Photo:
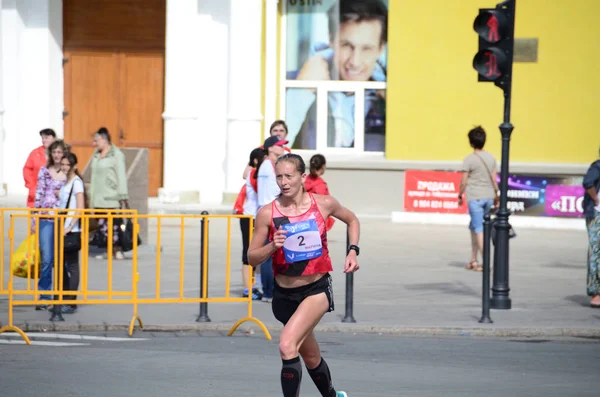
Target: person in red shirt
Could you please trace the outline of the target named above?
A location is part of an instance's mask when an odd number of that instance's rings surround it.
[[[34,207],[35,197],[39,171],[42,166],[46,165],[48,156],[47,149],[56,139],[56,133],[51,129],[44,129],[39,132],[42,140],[42,146],[35,149],[30,153],[23,168],[23,175],[25,183],[25,186],[29,191],[27,199],[27,205],[30,209]]]
[[[331,273],[333,269],[328,247],[325,220],[332,215],[347,224],[349,243],[344,265],[344,273],[353,273],[359,269],[358,263],[360,228],[359,221],[355,214],[329,195],[314,195],[305,191],[306,167],[301,156],[290,153],[280,156],[275,163],[276,180],[281,193],[275,200],[261,208],[257,215],[255,232],[248,251],[249,264],[256,267],[271,258],[275,279],[275,285],[272,306],[273,314],[284,326],[280,336],[279,348],[282,361],[281,384],[284,397],[298,397],[302,375],[301,356],[314,383],[323,397],[347,397],[347,393],[334,390],[328,365],[322,357],[320,348],[313,330],[324,315],[334,310]]]
[[[307,192],[315,194],[326,195],[330,195],[327,184],[322,177],[326,169],[326,160],[324,156],[320,154],[316,154],[310,158],[310,174],[306,178],[304,185]],[[330,216],[326,221],[326,225],[327,231],[330,231],[336,221]]]

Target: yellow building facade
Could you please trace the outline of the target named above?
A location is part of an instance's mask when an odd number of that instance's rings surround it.
[[[466,150],[466,132],[475,124],[483,125],[489,135],[488,150],[499,157],[501,144],[498,126],[502,121],[503,92],[491,83],[478,83],[476,73],[472,67],[472,59],[477,50],[477,37],[472,27],[478,8],[494,7],[494,2],[478,0],[463,0],[459,3],[440,0],[393,0],[390,6],[388,106],[387,119],[389,131],[386,143],[386,158],[408,160],[454,160],[462,158]],[[600,27],[595,20],[600,13],[600,2],[592,0],[575,0],[567,4],[542,0],[517,0],[515,38],[538,38],[537,62],[527,63],[516,62],[513,67],[512,122],[515,126],[511,144],[511,162],[586,164],[597,158],[600,141],[597,112],[600,77],[596,70],[600,60],[597,49]]]
[[[488,133],[487,149],[499,158],[501,146],[499,127],[503,116],[503,92],[491,83],[479,83],[471,62],[477,50],[478,38],[472,27],[479,8],[493,8],[497,2],[482,0],[463,0],[459,3],[442,0],[389,0],[388,52],[385,159],[408,161],[460,161],[468,150],[466,134],[473,125],[482,125]],[[600,27],[595,22],[595,17],[600,14],[600,2],[593,0],[575,0],[568,5],[540,0],[517,0],[515,38],[520,39],[538,39],[537,58],[534,62],[515,62],[513,70],[512,114],[511,121],[515,127],[511,143],[511,161],[522,163],[567,164],[586,164],[597,158],[600,139],[596,126],[596,94],[600,88],[600,76],[596,71],[600,56],[595,49]],[[278,66],[286,55],[282,39],[285,35],[285,16],[292,4],[300,7],[300,0],[279,1],[278,36]],[[276,118],[286,119],[280,100],[285,93],[281,69],[277,68]],[[306,2],[306,6],[326,5],[334,1]],[[263,131],[267,131],[269,122],[267,117]],[[266,38],[268,28],[262,31]],[[267,91],[264,96],[274,95]]]
[[[263,136],[268,134],[270,123],[275,119],[291,120],[289,111],[298,104],[286,98],[290,91],[313,88],[326,91],[317,101],[316,146],[306,150],[302,147],[292,148],[306,159],[318,152],[326,155],[328,163],[327,179],[331,189],[365,212],[383,214],[404,209],[406,170],[458,171],[465,156],[471,153],[466,133],[473,127],[481,124],[488,133],[486,149],[501,161],[501,135],[498,127],[503,121],[504,102],[503,91],[491,83],[479,82],[472,63],[478,48],[478,37],[472,26],[480,8],[494,8],[499,1],[489,0],[385,0],[388,27],[386,48],[379,59],[387,74],[382,81],[374,77],[355,86],[346,81],[299,82],[290,76],[290,61],[290,33],[305,37],[306,42],[324,37],[316,21],[307,29],[313,33],[302,33],[303,26],[296,14],[303,12],[325,15],[327,10],[344,0],[265,0],[263,39]],[[511,122],[514,126],[510,149],[510,174],[574,178],[580,177],[599,154],[600,134],[597,127],[596,94],[600,89],[600,76],[595,72],[600,56],[596,50],[600,29],[594,20],[600,13],[600,2],[593,0],[573,0],[568,5],[544,0],[517,0],[515,35],[517,41],[537,44],[528,50],[528,59],[518,58],[513,67]],[[327,113],[327,95],[334,91],[345,91],[356,98],[357,108],[362,107],[369,91],[385,92],[385,144],[381,150],[368,150],[366,137],[358,139],[358,147],[351,150],[333,149],[320,135],[331,134],[330,122],[318,113]],[[356,111],[356,135],[368,124],[357,121],[364,115]]]

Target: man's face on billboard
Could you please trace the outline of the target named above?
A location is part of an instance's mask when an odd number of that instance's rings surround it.
[[[335,50],[335,63],[339,72],[339,79],[353,81],[366,81],[370,79],[374,70],[377,61],[383,50],[383,44],[381,41],[382,25],[380,21],[376,20],[365,20],[360,22],[350,21],[341,24],[333,43],[332,46]]]

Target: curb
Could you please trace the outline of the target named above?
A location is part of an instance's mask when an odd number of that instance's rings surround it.
[[[600,328],[551,327],[545,328],[526,327],[518,328],[442,327],[403,327],[368,325],[341,325],[325,324],[316,326],[315,331],[329,333],[358,333],[415,336],[470,336],[493,337],[567,337],[600,338]],[[71,324],[57,323],[24,323],[16,325],[26,332],[87,332],[128,331],[128,324],[87,324],[75,323]],[[184,324],[156,325],[152,324],[144,325],[142,332],[187,332],[210,331],[228,332],[233,324],[216,323],[212,324]],[[238,327],[237,332],[249,332],[259,330],[256,326],[243,326]],[[282,325],[266,325],[270,332],[281,332]]]

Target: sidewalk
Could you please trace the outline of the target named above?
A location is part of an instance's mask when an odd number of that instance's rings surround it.
[[[345,249],[345,229],[338,221],[329,236],[332,259],[336,310],[326,315],[319,326],[320,330],[343,332],[382,332],[389,333],[512,336],[573,336],[600,337],[600,310],[590,309],[585,293],[587,237],[584,231],[517,229],[518,237],[511,241],[510,283],[513,308],[509,310],[491,310],[492,324],[480,324],[482,274],[462,269],[469,258],[470,243],[467,226],[410,225],[375,219],[362,219],[360,270],[355,276],[354,316],[357,322],[353,324],[341,323],[344,312],[345,276],[342,272]],[[207,310],[212,322],[207,324],[195,322],[199,310],[197,304],[141,305],[139,311],[146,330],[228,329],[246,313],[246,305],[239,303],[211,304]],[[49,312],[35,312],[32,307],[17,307],[15,313],[15,323],[31,330],[92,330],[125,329],[132,316],[132,305],[80,306],[78,313],[66,316],[64,323],[48,323]],[[180,230],[175,220],[163,221],[161,265],[161,297],[177,297],[179,289],[179,252]],[[209,296],[223,297],[225,289],[226,225],[225,220],[212,220],[210,224],[210,271]],[[198,296],[200,230],[198,221],[185,221],[185,271],[184,290],[187,297]],[[146,299],[155,296],[156,263],[155,222],[150,222],[150,238],[139,251],[139,296]],[[238,297],[241,292],[240,255],[241,242],[238,221],[232,221],[231,261],[231,294]],[[89,290],[107,290],[107,260],[90,259]],[[129,291],[131,287],[131,260],[113,262],[113,290]],[[281,329],[271,313],[270,303],[254,302],[254,317],[263,321],[272,332]],[[7,323],[7,301],[3,295],[0,299],[0,322]],[[253,325],[243,325],[242,329],[259,329]]]

